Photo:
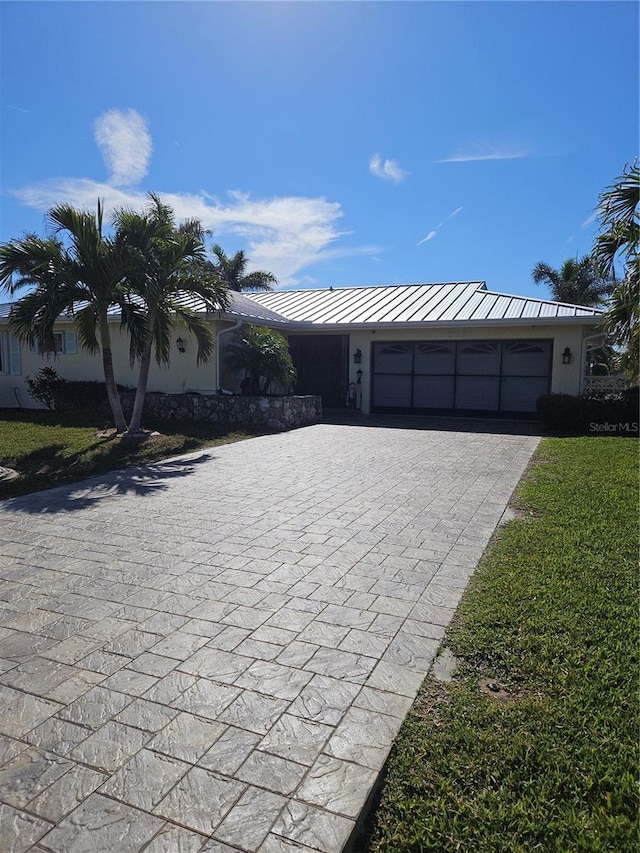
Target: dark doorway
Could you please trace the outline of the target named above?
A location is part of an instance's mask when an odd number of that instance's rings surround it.
[[[288,339],[291,355],[297,371],[296,393],[302,395],[309,394],[322,396],[323,406],[327,408],[341,408],[346,406],[348,375],[348,363],[349,339],[348,335],[290,335]]]

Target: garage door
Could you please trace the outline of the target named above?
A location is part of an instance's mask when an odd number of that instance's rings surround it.
[[[481,341],[435,341],[375,343],[373,347],[373,411],[418,413],[503,416],[528,415],[534,412],[538,398],[549,392],[552,348],[552,340]]]

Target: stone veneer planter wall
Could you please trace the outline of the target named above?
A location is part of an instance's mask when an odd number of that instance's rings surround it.
[[[164,419],[207,421],[215,423],[234,424],[283,431],[320,422],[322,418],[322,398],[318,396],[285,396],[263,397],[187,394],[167,394],[151,392],[146,395],[144,413]],[[132,392],[121,396],[125,412],[132,410],[134,396]]]

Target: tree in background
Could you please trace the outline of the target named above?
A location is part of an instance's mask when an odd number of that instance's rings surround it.
[[[246,291],[270,291],[277,283],[277,279],[272,273],[262,270],[245,273],[248,261],[243,251],[238,251],[232,256],[227,256],[219,244],[215,244],[211,249],[218,260],[212,263],[213,270],[220,280],[224,282],[231,291],[241,292]]]
[[[13,296],[25,287],[35,287],[15,303],[10,314],[10,328],[19,339],[39,348],[41,352],[55,354],[54,323],[63,312],[72,314],[81,345],[92,353],[101,352],[107,394],[117,431],[124,432],[126,425],[114,375],[108,310],[115,306],[122,308],[124,304],[126,261],[116,240],[104,237],[102,231],[103,210],[99,201],[96,215],[78,210],[67,204],[57,205],[48,212],[48,222],[54,234],[45,240],[32,233],[0,246],[0,286]]]
[[[242,330],[235,342],[230,346],[226,356],[227,363],[233,370],[244,370],[243,392],[252,395],[266,395],[273,383],[288,392],[296,382],[296,375],[286,338],[279,332],[269,328],[255,325],[246,325]]]
[[[215,349],[214,333],[202,310],[213,312],[226,308],[228,303],[227,287],[213,271],[206,258],[204,239],[205,232],[199,220],[190,220],[176,227],[173,209],[152,192],[146,210],[140,213],[124,209],[116,212],[114,219],[117,240],[127,258],[127,303],[124,316],[131,335],[130,355],[132,362],[138,359],[140,366],[133,411],[128,428],[130,434],[139,433],[151,362],[154,357],[158,364],[168,364],[172,349],[172,333],[176,323],[181,323],[197,342],[197,363],[208,361]]]
[[[537,263],[532,272],[533,281],[537,284],[546,284],[551,291],[553,300],[559,302],[589,306],[601,305],[612,292],[614,285],[614,280],[611,274],[602,274],[598,269],[591,256],[587,255],[580,259],[567,259],[558,271],[544,262]]]
[[[616,283],[603,324],[616,345],[624,349],[620,359],[620,367],[628,372],[632,379],[637,382],[640,368],[640,259],[638,254],[640,231],[638,208],[640,201],[640,170],[636,160],[631,166],[627,165],[615,182],[604,190],[599,198],[598,213],[600,232],[595,241],[592,253],[593,262],[600,276],[614,276],[616,258],[623,261],[623,278]]]

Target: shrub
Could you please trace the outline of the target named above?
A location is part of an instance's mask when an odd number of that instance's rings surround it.
[[[617,434],[626,436],[638,435],[639,409],[639,390],[637,386],[617,393],[593,393],[588,395],[576,396],[561,394],[552,394],[541,397],[538,401],[537,408],[538,418],[550,432],[567,435]]]
[[[293,386],[296,380],[296,371],[293,365],[286,338],[276,330],[254,325],[247,325],[236,340],[229,348],[226,358],[227,362],[233,369],[245,371],[245,378],[241,386],[243,394],[254,396],[267,394],[272,384],[279,386],[288,392]]]
[[[25,380],[29,394],[37,401],[44,405],[51,411],[58,410],[60,397],[63,393],[63,389],[68,381],[61,377],[53,367],[45,366],[38,371],[34,378],[27,376]]]
[[[26,377],[26,382],[30,395],[49,409],[61,414],[84,415],[97,416],[111,421],[111,412],[108,402],[105,383],[96,381],[72,381],[65,379],[58,374],[54,368],[47,366],[39,370],[34,378]],[[121,394],[125,389],[121,386],[117,386]]]

